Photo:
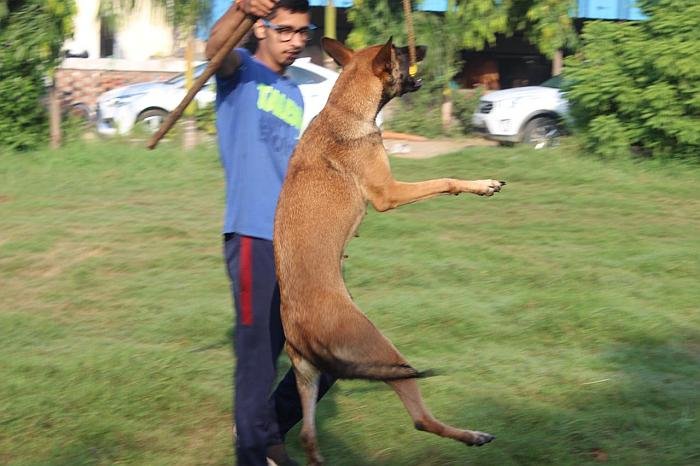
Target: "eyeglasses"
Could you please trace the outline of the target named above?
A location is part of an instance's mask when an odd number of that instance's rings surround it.
[[[281,42],[289,42],[297,33],[307,42],[311,40],[313,36],[313,31],[317,29],[317,26],[311,24],[307,27],[301,28],[296,30],[289,26],[275,24],[266,19],[262,19],[263,25],[268,28],[274,30],[278,35]]]

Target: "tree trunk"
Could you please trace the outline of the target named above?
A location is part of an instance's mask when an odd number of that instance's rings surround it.
[[[552,76],[556,76],[562,73],[563,65],[563,51],[560,49],[555,52],[552,63]]]
[[[192,150],[197,144],[197,132],[195,116],[196,100],[193,100],[185,111],[185,119],[183,123],[183,139],[182,141],[184,151]],[[192,87],[193,81],[194,32],[194,28],[189,29],[187,43],[185,54],[186,64],[186,89],[188,90]]]
[[[58,96],[58,92],[56,87],[55,79],[50,88],[49,99],[49,112],[50,134],[50,146],[52,149],[56,149],[60,147],[62,142],[61,127],[61,117],[60,102]]]
[[[197,132],[196,121],[195,117],[191,116],[185,116],[181,123],[183,131],[183,149],[187,151],[194,149],[197,144]]]
[[[452,124],[452,110],[453,106],[452,101],[452,90],[448,88],[443,91],[443,102],[441,106],[441,118],[443,130],[448,131]]]

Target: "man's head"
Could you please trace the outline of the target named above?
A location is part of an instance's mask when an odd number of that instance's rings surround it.
[[[308,0],[279,0],[270,15],[257,21],[253,28],[253,33],[257,41],[256,57],[275,71],[280,72],[292,63],[304,49],[308,41],[311,37],[314,26],[310,23],[309,5]]]

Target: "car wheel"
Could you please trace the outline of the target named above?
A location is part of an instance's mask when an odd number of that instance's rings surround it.
[[[548,117],[539,117],[528,122],[523,132],[523,142],[532,146],[537,149],[547,147],[551,147],[557,144],[560,133],[558,122],[554,118]]]
[[[155,133],[163,123],[168,114],[165,110],[159,109],[150,109],[143,112],[137,117],[136,124],[138,129],[150,134]]]
[[[86,124],[91,124],[93,121],[93,116],[89,106],[83,103],[75,103],[65,110],[65,114],[82,122]]]

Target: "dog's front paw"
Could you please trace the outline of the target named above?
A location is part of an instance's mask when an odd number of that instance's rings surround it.
[[[506,183],[505,181],[492,180],[477,180],[473,182],[475,186],[475,190],[473,192],[476,194],[484,196],[491,196],[497,192],[499,192]]]
[[[481,446],[486,444],[490,442],[495,439],[495,436],[484,432],[474,431],[463,431],[465,435],[464,443],[470,446]]]

